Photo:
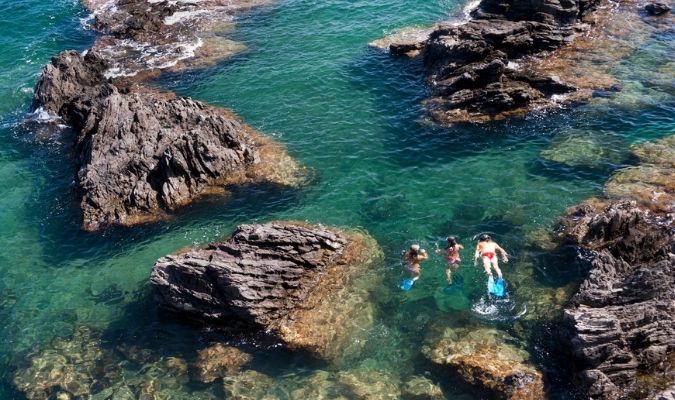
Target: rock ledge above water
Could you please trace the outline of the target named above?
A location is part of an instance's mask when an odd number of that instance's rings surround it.
[[[374,241],[365,234],[297,223],[269,223],[262,225],[240,225],[229,240],[211,244],[207,247],[161,258],[153,268],[150,279],[161,307],[190,318],[225,327],[244,326],[256,332],[266,333],[283,342],[289,349],[303,349],[322,359],[335,360],[348,354],[358,343],[354,335],[365,332],[372,323],[372,309],[366,288],[372,284],[377,275],[368,269],[376,257],[380,257],[380,251]]]
[[[144,87],[118,87],[103,76],[108,63],[93,51],[83,56],[74,51],[65,51],[45,67],[34,96],[34,107],[58,116],[75,129],[76,186],[80,196],[84,230],[93,231],[107,225],[128,225],[157,219],[203,195],[223,193],[225,185],[249,183],[269,183],[292,186],[299,184],[301,172],[299,167],[287,154],[283,147],[257,133],[229,112],[186,98]]]

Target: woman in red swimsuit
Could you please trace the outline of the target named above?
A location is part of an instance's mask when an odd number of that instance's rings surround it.
[[[502,278],[502,273],[499,267],[496,252],[501,253],[504,264],[508,262],[508,255],[505,250],[500,247],[497,243],[493,241],[489,235],[484,234],[479,237],[479,239],[474,256],[474,265],[476,265],[479,257],[482,259],[485,271],[488,276],[492,276],[491,267],[495,270],[499,278]]]

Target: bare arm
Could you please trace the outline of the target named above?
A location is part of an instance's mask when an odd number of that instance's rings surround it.
[[[476,248],[473,259],[474,263],[476,263],[480,254],[480,245],[477,245]]]
[[[502,257],[504,262],[508,262],[508,255],[506,251],[498,245],[496,245],[495,249],[501,253]]]

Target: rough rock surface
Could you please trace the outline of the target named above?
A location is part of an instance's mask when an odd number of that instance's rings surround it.
[[[440,123],[467,122],[481,122],[522,114],[534,108],[551,107],[553,95],[560,95],[575,91],[575,87],[560,80],[557,76],[536,74],[533,70],[519,68],[512,63],[526,57],[554,50],[571,42],[581,19],[598,1],[560,0],[545,1],[483,0],[472,14],[472,19],[466,23],[458,25],[447,24],[431,34],[425,46],[424,58],[435,95],[427,101],[426,106],[432,117]]]
[[[414,376],[406,379],[402,389],[402,399],[407,400],[442,400],[446,398],[439,386],[427,378],[422,376]]]
[[[284,185],[298,184],[298,167],[287,155],[282,147],[259,135],[228,112],[199,102],[143,87],[119,88],[103,76],[108,63],[93,51],[83,56],[73,51],[67,51],[54,58],[45,68],[34,95],[34,106],[59,116],[77,132],[75,144],[76,164],[76,185],[80,195],[84,230],[95,230],[110,224],[127,225],[156,219],[202,195],[224,192],[224,186],[230,184],[267,182]]]
[[[668,388],[675,384],[674,362],[675,340],[675,224],[672,214],[652,212],[636,205],[635,201],[616,201],[604,208],[595,203],[587,202],[573,209],[561,223],[560,235],[564,243],[578,246],[580,257],[588,261],[590,268],[588,275],[566,309],[562,321],[562,339],[575,361],[577,383],[592,398],[614,399],[633,398],[658,398],[658,392],[666,393]]]
[[[320,358],[334,360],[349,352],[349,347],[359,343],[353,335],[363,334],[372,323],[372,309],[368,302],[366,286],[373,283],[365,276],[374,275],[367,268],[380,253],[373,240],[361,233],[348,233],[318,226],[290,223],[270,223],[262,225],[240,225],[230,239],[204,248],[161,258],[154,266],[150,277],[160,306],[194,319],[204,320],[226,326],[245,323],[280,340],[292,349],[304,349]]]
[[[527,352],[512,345],[507,341],[515,341],[506,334],[495,330],[485,329],[454,331],[445,332],[440,338],[433,339],[430,345],[424,348],[424,355],[434,363],[451,369],[468,383],[477,385],[490,391],[498,398],[503,399],[535,400],[544,398],[543,374],[527,363],[529,356]]]

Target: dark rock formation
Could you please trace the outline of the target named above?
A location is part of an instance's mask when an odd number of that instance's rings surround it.
[[[651,15],[655,16],[662,15],[670,11],[670,7],[667,4],[658,2],[653,2],[655,3],[650,3],[645,6],[645,10]]]
[[[656,213],[637,207],[634,201],[620,201],[612,203],[604,209],[597,203],[588,202],[570,211],[561,224],[560,236],[564,243],[577,246],[583,259],[588,261],[590,268],[588,275],[566,309],[562,321],[562,339],[574,358],[579,386],[592,398],[614,399],[633,398],[649,398],[675,384],[675,289],[675,223],[672,214]]]
[[[528,363],[529,356],[527,352],[508,343],[516,340],[509,337],[506,333],[487,329],[448,331],[443,333],[442,337],[432,339],[430,345],[424,348],[424,355],[434,363],[452,370],[468,383],[476,385],[493,393],[494,398],[518,400],[536,400],[544,398],[544,388],[542,374]]]
[[[366,288],[373,284],[374,275],[366,268],[380,252],[373,240],[362,234],[344,232],[319,226],[308,226],[290,223],[272,223],[263,225],[241,225],[229,240],[212,244],[205,248],[160,258],[154,266],[150,277],[160,306],[183,315],[227,327],[241,324],[269,334],[285,343],[289,348],[306,350],[321,358],[333,360],[344,356],[346,346],[353,342],[353,335],[364,332],[371,323],[372,312]]]
[[[143,87],[119,88],[104,78],[107,63],[92,51],[83,56],[73,50],[61,54],[45,67],[34,96],[34,106],[59,116],[77,132],[75,147],[77,175],[76,182],[84,217],[83,226],[84,230],[96,230],[108,224],[129,225],[158,218],[165,212],[173,210],[202,195],[223,192],[223,185],[256,182],[268,182],[287,185],[296,183],[298,167],[285,153],[284,149],[259,135],[229,112],[195,101]]]
[[[176,69],[193,66],[199,67],[216,63],[242,50],[244,45],[233,41],[224,34],[233,29],[235,17],[244,10],[270,3],[270,0],[236,0],[224,2],[219,0],[181,1],[113,0],[106,1],[95,0],[84,0],[85,5],[92,13],[91,27],[96,30],[105,34],[96,41],[93,49],[103,55],[110,63],[110,67],[106,73],[111,76],[142,76],[153,70]]]
[[[481,122],[525,113],[533,108],[550,105],[552,96],[576,91],[575,87],[565,83],[555,76],[541,75],[511,63],[524,57],[554,50],[571,42],[574,36],[576,24],[597,1],[559,0],[542,2],[536,1],[519,1],[483,0],[478,8],[472,14],[472,20],[460,25],[445,25],[431,34],[426,44],[424,56],[430,79],[434,89],[434,95],[427,103],[427,108],[435,120],[442,123],[465,122]]]

